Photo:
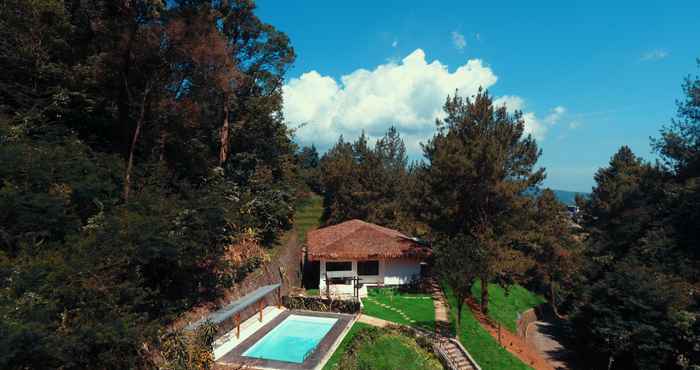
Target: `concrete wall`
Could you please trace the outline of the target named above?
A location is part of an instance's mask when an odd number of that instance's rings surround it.
[[[406,284],[419,277],[420,271],[420,261],[407,259],[398,259],[394,260],[390,260],[385,266],[384,273],[384,285],[401,285]]]

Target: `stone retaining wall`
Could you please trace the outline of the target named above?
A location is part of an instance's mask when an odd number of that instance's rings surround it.
[[[516,323],[516,327],[517,333],[516,333],[519,337],[524,338],[527,336],[527,328],[532,322],[539,321],[550,315],[551,308],[548,303],[544,303],[540,305],[527,310],[519,314],[519,317]]]

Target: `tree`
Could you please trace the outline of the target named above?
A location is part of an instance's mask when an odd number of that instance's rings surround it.
[[[510,246],[515,238],[513,231],[518,227],[518,217],[522,217],[527,202],[522,192],[539,184],[544,177],[544,169],[534,170],[535,164],[541,153],[532,137],[524,134],[524,121],[520,112],[509,114],[505,106],[495,107],[488,92],[480,91],[474,98],[448,97],[444,107],[446,118],[437,121],[438,133],[423,147],[425,160],[418,173],[424,206],[418,210],[418,217],[429,225],[436,238],[447,237],[463,234],[471,236],[486,253],[480,279],[482,283],[482,309],[486,312],[488,308],[488,282],[492,277],[508,278],[504,262],[512,255]]]
[[[296,160],[299,171],[299,175],[304,184],[312,191],[321,195],[322,191],[320,164],[320,157],[316,148],[312,143],[311,147],[304,147],[296,154]]]
[[[271,243],[291,222],[295,146],[281,116],[281,88],[284,71],[294,57],[287,36],[256,18],[253,1],[185,1],[135,0],[113,1],[9,0],[0,5],[0,68],[0,78],[0,249],[0,369],[39,368],[164,368],[171,365],[151,362],[164,352],[161,334],[184,311],[204,300],[216,299],[235,280],[245,275],[256,259],[233,265],[228,258],[238,241],[254,231],[255,243]]]
[[[532,223],[528,237],[528,254],[535,260],[537,269],[549,286],[549,302],[554,313],[558,315],[556,285],[563,282],[576,271],[576,257],[579,252],[578,243],[572,232],[573,225],[567,213],[566,207],[558,201],[554,192],[549,189],[544,189],[534,203],[534,213],[531,219]]]
[[[662,129],[660,138],[652,141],[653,146],[657,149],[668,166],[682,179],[700,176],[700,77],[694,77],[688,76],[681,87],[685,95],[683,100],[677,101],[677,118],[672,120],[671,125]],[[697,60],[698,66],[700,68],[700,59]]]
[[[327,152],[321,160],[321,178],[324,195],[324,220],[328,225],[356,218],[389,227],[407,230],[410,226],[408,203],[408,176],[406,148],[396,128],[390,127],[384,136],[378,139],[373,148],[364,132],[352,143],[345,142],[342,135],[337,144]]]
[[[481,270],[486,262],[484,260],[486,251],[472,237],[461,234],[454,237],[447,237],[438,241],[435,245],[435,269],[440,279],[448,285],[454,293],[456,299],[457,325],[457,333],[461,324],[462,312],[465,300],[471,295],[472,287],[477,278],[482,274]]]

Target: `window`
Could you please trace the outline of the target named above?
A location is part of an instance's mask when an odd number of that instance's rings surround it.
[[[358,271],[358,275],[365,276],[374,276],[379,275],[379,262],[375,260],[376,261],[358,261],[357,266]]]
[[[352,262],[347,261],[349,262],[326,262],[326,271],[330,272],[339,271],[351,271],[352,269]]]

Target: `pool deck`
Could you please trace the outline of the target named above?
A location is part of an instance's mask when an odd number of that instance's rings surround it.
[[[241,323],[240,330],[240,337],[236,339],[236,327],[216,340],[213,344],[213,352],[215,361],[218,361],[222,357],[265,325],[273,320],[279,315],[287,309],[283,308],[279,308],[272,306],[268,306],[263,311],[263,319],[261,323],[257,314],[245,321]]]
[[[248,320],[241,325],[241,339],[235,339],[235,330],[224,336],[229,336],[228,340],[221,338],[216,341],[219,345],[214,351],[216,362],[222,365],[243,365],[248,368],[263,369],[300,370],[320,369],[329,359],[356,319],[354,315],[296,310],[273,309],[277,311],[263,311],[264,320],[261,324],[256,316]],[[338,320],[319,343],[309,357],[302,363],[298,363],[252,358],[241,355],[283,321],[292,314],[306,316],[337,318]],[[244,337],[244,325],[246,334]],[[254,322],[249,323],[253,318]]]

